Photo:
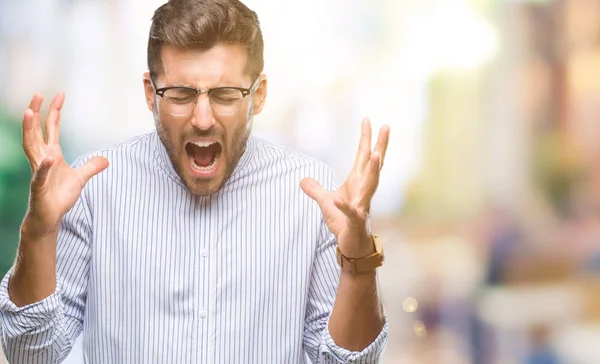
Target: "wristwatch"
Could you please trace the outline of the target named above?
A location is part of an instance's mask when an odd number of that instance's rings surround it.
[[[344,256],[338,246],[336,249],[338,263],[341,267],[342,271],[348,272],[354,274],[360,274],[369,273],[373,271],[377,268],[383,265],[384,259],[383,248],[380,237],[376,235],[372,235],[373,242],[375,249],[374,253],[362,258],[349,258]]]

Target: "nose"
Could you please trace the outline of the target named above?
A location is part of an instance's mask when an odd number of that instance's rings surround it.
[[[193,115],[191,123],[202,130],[207,130],[214,126],[216,122],[208,96],[206,94],[202,94],[198,96],[198,97],[196,106]]]

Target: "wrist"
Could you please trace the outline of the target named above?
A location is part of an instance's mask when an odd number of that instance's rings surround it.
[[[28,213],[25,217],[21,225],[20,230],[20,240],[25,242],[36,241],[40,241],[56,237],[58,233],[60,223],[49,226],[47,226],[44,224],[37,218]]]
[[[345,241],[343,242],[338,242],[338,248],[342,254],[346,257],[350,259],[360,259],[368,256],[376,252],[373,242],[373,239],[371,235],[367,235],[364,237],[362,237],[351,243]]]

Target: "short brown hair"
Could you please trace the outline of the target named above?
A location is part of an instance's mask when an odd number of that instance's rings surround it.
[[[264,47],[262,34],[257,14],[238,0],[170,0],[155,11],[150,29],[147,52],[147,59],[149,72],[152,79],[156,79],[162,69],[161,51],[163,46],[167,45],[179,48],[191,48],[203,50],[207,50],[218,44],[241,44],[246,48],[247,54],[246,73],[255,78],[262,72],[264,65],[264,58],[263,53]]]

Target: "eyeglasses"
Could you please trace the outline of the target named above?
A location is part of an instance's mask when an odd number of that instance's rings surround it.
[[[165,108],[170,115],[177,116],[188,116],[194,111],[197,104],[198,96],[202,94],[207,94],[212,110],[217,114],[226,116],[233,115],[238,112],[243,102],[244,97],[255,91],[256,88],[259,83],[260,76],[258,76],[249,88],[233,87],[220,87],[208,89],[196,89],[191,87],[181,86],[173,86],[156,89],[152,80],[151,81],[156,94],[162,98]]]

